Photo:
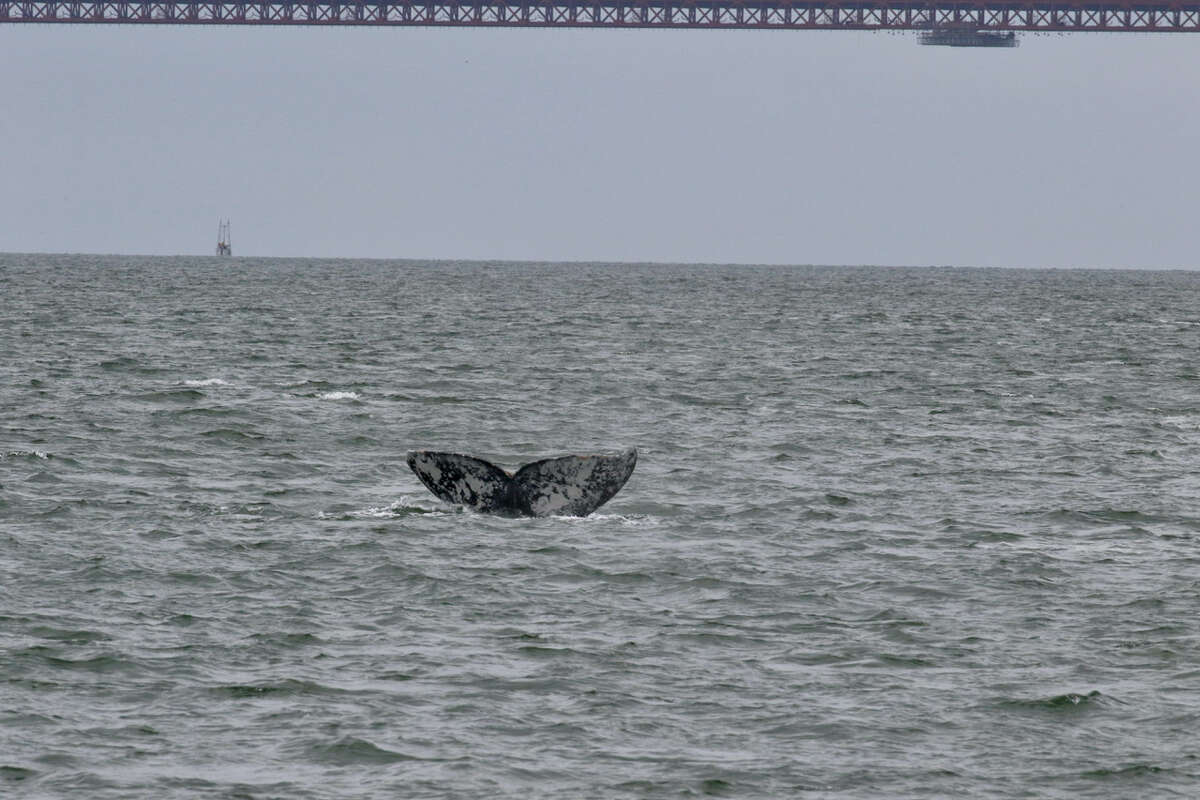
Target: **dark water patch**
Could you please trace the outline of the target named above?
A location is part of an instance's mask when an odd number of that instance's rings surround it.
[[[1070,692],[1045,698],[1033,699],[1014,699],[998,701],[997,706],[1002,708],[1025,711],[1058,713],[1067,712],[1080,712],[1092,710],[1103,707],[1109,703],[1110,699],[1101,694],[1097,689],[1087,693],[1078,693]]]
[[[181,571],[173,571],[168,573],[168,577],[171,581],[185,585],[198,586],[214,586],[223,583],[219,578],[213,575]]]
[[[312,681],[293,679],[284,679],[280,681],[251,684],[239,684],[211,687],[208,691],[212,695],[234,699],[270,698],[313,698],[360,694],[361,692],[339,689]]]
[[[320,637],[314,634],[305,632],[293,633],[262,633],[254,634],[251,638],[256,642],[274,648],[300,648],[316,646],[324,643]]]
[[[864,666],[888,669],[893,668],[927,668],[937,666],[937,661],[917,656],[909,656],[897,654],[881,653]]]
[[[41,677],[37,678],[24,677],[24,672],[21,677],[13,677],[7,678],[7,682],[15,686],[35,691],[53,691],[61,687],[58,682],[47,680]],[[14,657],[11,663],[23,666],[27,665],[22,657],[27,653],[13,652]],[[36,652],[37,648],[28,648],[26,652]]]
[[[1183,521],[1180,517],[1149,513],[1132,509],[1115,509],[1111,508],[1091,509],[1068,509],[1064,508],[1044,514],[1046,518],[1052,522],[1088,528],[1103,528],[1112,529],[1112,525],[1122,525],[1118,530],[1128,534],[1151,531],[1163,524],[1177,523]]]
[[[272,539],[263,539],[249,542],[241,541],[231,544],[229,548],[236,552],[261,552],[265,551],[288,552],[291,547],[290,543],[284,541]]]
[[[129,725],[116,728],[98,728],[81,731],[85,736],[109,739],[123,739],[127,737],[138,738],[154,737],[163,735],[160,731],[149,725]]]
[[[42,661],[52,668],[70,671],[99,674],[129,674],[141,672],[142,667],[136,662],[117,654],[101,654],[88,658],[73,659],[46,655],[42,655]]]
[[[363,447],[377,447],[382,443],[378,440],[367,436],[357,435],[341,440],[341,443],[347,446],[356,448]]]
[[[545,637],[540,633],[511,629],[504,629],[496,633],[503,638],[529,642],[534,641],[544,641]]]
[[[531,555],[542,556],[566,556],[571,557],[578,556],[579,552],[576,548],[565,545],[552,544],[533,548],[528,551]]]
[[[1161,597],[1148,596],[1150,597],[1140,597],[1132,599],[1122,604],[1123,606],[1138,609],[1145,609],[1160,610],[1165,608],[1168,604],[1168,599]]]
[[[1028,538],[1026,534],[1011,531],[1001,530],[973,529],[969,526],[946,531],[947,538],[953,539],[972,547],[982,545],[1005,544],[1014,544],[1022,542]]]
[[[0,782],[7,783],[21,783],[35,777],[38,773],[37,771],[29,768],[21,767],[10,765],[0,765]]]
[[[345,737],[329,743],[314,743],[305,748],[306,756],[313,761],[341,766],[381,765],[424,760],[404,753],[378,746],[364,739],[353,737]]]
[[[56,768],[77,768],[82,760],[66,752],[49,752],[37,756],[34,760],[36,763]]]
[[[1122,783],[1142,783],[1150,779],[1156,779],[1162,777],[1177,777],[1186,779],[1190,782],[1200,780],[1200,772],[1182,772],[1178,770],[1145,763],[1137,763],[1120,767],[1108,768],[1099,768],[1081,773],[1081,777],[1093,781]]]
[[[699,783],[698,788],[701,795],[715,797],[728,797],[736,795],[734,784],[718,778],[711,778],[703,780]]]
[[[189,403],[204,399],[206,395],[197,389],[177,389],[157,391],[135,395],[135,399],[153,403],[165,402],[172,403]]]
[[[183,419],[194,417],[201,418],[224,418],[237,416],[242,417],[247,415],[246,410],[224,406],[202,406],[168,410],[161,410],[152,413],[168,418]]]
[[[47,626],[34,626],[27,631],[31,636],[72,644],[83,644],[109,640],[111,636],[100,631],[63,629]]]
[[[156,461],[142,461],[133,473],[142,477],[188,477],[192,472],[185,466]]]
[[[652,576],[638,571],[620,572],[607,572],[600,569],[579,566],[580,575],[593,578],[607,584],[626,585],[631,586],[646,585],[653,582]],[[707,581],[703,581],[694,588],[701,589],[713,588],[713,584]]]
[[[35,511],[33,515],[42,520],[50,520],[69,517],[72,516],[77,509],[72,503],[59,503],[47,509]]]
[[[857,622],[879,627],[898,627],[902,626],[913,627],[923,627],[928,623],[912,618],[904,609],[889,608],[881,609],[860,620],[847,620],[847,622]],[[879,583],[874,585],[891,585]]]
[[[129,357],[122,356],[117,358],[100,361],[99,366],[103,369],[109,371],[125,371],[135,369],[139,363],[136,359]]]

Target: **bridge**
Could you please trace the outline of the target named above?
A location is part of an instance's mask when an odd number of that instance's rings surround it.
[[[1149,1],[1145,0],[344,0],[152,0],[148,3],[105,0],[0,0],[0,23],[160,25],[385,26],[473,27],[749,29],[903,31],[921,31],[922,43],[958,46],[1014,46],[1016,32],[1200,32],[1200,0]]]

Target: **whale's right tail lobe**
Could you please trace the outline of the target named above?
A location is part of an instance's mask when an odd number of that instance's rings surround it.
[[[569,456],[540,460],[521,467],[513,477],[519,497],[532,516],[587,516],[616,495],[633,472],[637,458],[636,450],[632,449],[616,455],[599,455]]]

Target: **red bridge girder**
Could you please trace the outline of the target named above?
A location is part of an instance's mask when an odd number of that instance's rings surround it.
[[[1200,0],[1181,2],[991,2],[987,0],[633,0],[388,0],[384,2],[241,2],[194,0],[131,2],[55,0],[0,0],[0,23],[199,25],[322,25],[355,26],[683,28],[870,30],[919,30],[956,29],[986,31],[1091,32],[1200,32]]]

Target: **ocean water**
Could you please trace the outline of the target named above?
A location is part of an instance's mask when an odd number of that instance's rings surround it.
[[[0,260],[0,796],[13,797],[162,798],[1196,798],[1200,782],[1200,273],[496,263],[1,255]],[[440,504],[404,466],[410,448],[464,451],[510,466],[553,454],[639,448],[639,466],[623,491],[588,519],[490,518]]]

